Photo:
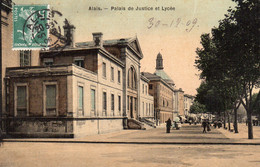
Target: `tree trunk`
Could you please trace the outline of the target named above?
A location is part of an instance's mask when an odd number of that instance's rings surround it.
[[[238,123],[237,118],[238,120],[237,113],[237,109],[235,105],[234,112],[234,129],[235,133],[238,133]]]
[[[252,112],[251,111],[247,111],[247,115],[248,125],[248,139],[253,139],[253,133],[252,118]]]
[[[226,111],[224,111],[224,117],[223,124],[224,124],[223,128],[226,129]]]
[[[231,130],[230,121],[230,115],[229,111],[227,111],[228,117],[228,130],[230,131]]]

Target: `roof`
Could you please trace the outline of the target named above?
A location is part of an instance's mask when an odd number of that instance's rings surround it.
[[[145,82],[149,83],[150,80],[143,75],[143,73],[141,73],[140,77],[141,75],[141,80],[145,81]]]
[[[150,80],[160,80],[161,78],[161,77],[148,72],[142,72],[142,76],[143,75]]]
[[[171,84],[170,84],[167,82],[162,78],[161,77],[151,73],[147,72],[142,72],[142,76],[143,75],[151,81],[159,81],[168,87],[173,91],[174,91],[174,89]]]
[[[126,43],[131,42],[129,41],[133,38],[122,38],[120,39],[104,40],[103,39],[103,44],[104,46],[109,45],[123,44]],[[91,46],[89,47],[93,46],[93,41],[88,41],[86,42],[80,42],[76,43],[76,47],[82,47]]]
[[[163,69],[157,69],[154,74],[161,77],[161,78],[165,80],[168,84],[175,85],[174,81],[167,75]]]
[[[134,53],[141,59],[143,58],[143,53],[142,53],[140,45],[138,40],[137,37],[132,37],[134,38],[124,38],[108,40],[103,40],[103,46],[110,46],[119,45],[128,47]],[[93,47],[94,45],[93,41],[89,41],[85,42],[79,42],[74,45],[78,48],[80,48]],[[133,43],[135,43],[136,47],[133,46]]]

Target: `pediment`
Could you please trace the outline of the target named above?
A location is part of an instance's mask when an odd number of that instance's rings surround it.
[[[129,46],[136,52],[140,55],[142,55],[141,47],[140,46],[137,38],[133,39],[131,42],[130,40]]]

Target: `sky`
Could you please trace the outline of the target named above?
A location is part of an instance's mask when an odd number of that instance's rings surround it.
[[[231,0],[127,0],[77,0],[73,1],[69,0],[13,0],[15,4],[48,4],[53,9],[62,13],[62,18],[66,18],[76,27],[75,32],[75,42],[92,41],[92,32],[103,32],[103,40],[126,38],[137,36],[143,53],[144,57],[141,61],[141,71],[155,73],[156,57],[159,52],[162,54],[164,62],[164,70],[174,81],[177,89],[182,88],[186,94],[195,95],[196,91],[200,84],[199,76],[199,72],[196,68],[194,62],[196,58],[196,48],[201,47],[200,42],[200,36],[204,33],[209,33],[214,26],[218,26],[218,21],[224,18],[228,8],[235,5]],[[89,10],[95,7],[99,7],[103,10]],[[147,9],[145,10],[136,10],[137,7]]]

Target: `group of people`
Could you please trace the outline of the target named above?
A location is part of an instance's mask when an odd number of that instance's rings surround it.
[[[178,130],[180,128],[178,124],[176,123],[178,122],[173,122],[173,124],[170,118],[166,121],[166,133],[170,133],[170,130],[172,126],[176,128]]]
[[[172,122],[170,118],[166,121],[166,133],[170,133],[170,130],[173,124],[176,124],[174,127],[176,127],[176,129],[180,129],[179,128],[177,124],[175,121],[172,125]],[[207,131],[211,131],[210,127],[210,123],[209,120],[204,120],[202,121],[203,133],[207,133]],[[218,123],[217,121],[214,122],[214,126],[216,129],[217,125],[219,129],[222,125],[222,123],[219,119]]]

